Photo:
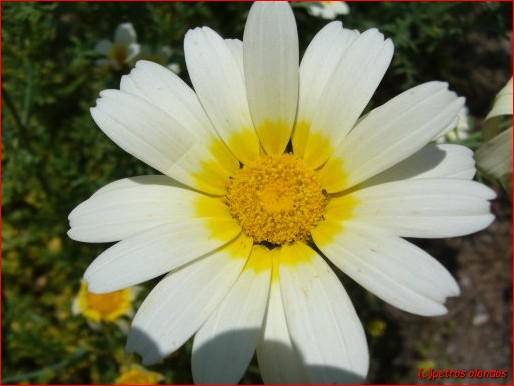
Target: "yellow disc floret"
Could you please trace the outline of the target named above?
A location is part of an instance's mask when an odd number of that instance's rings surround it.
[[[308,238],[310,230],[322,219],[323,210],[328,202],[328,196],[322,189],[316,172],[308,167],[301,159],[291,154],[262,156],[249,163],[237,172],[228,187],[227,200],[233,216],[239,221],[244,231],[258,243],[265,242],[277,245],[298,241],[304,241]]]

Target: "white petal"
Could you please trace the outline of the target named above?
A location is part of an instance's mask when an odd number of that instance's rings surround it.
[[[328,3],[330,6],[332,12],[336,14],[342,15],[349,14],[350,12],[349,6],[346,2],[342,1],[336,1],[334,2]]]
[[[354,125],[371,98],[387,69],[393,54],[393,45],[389,39],[384,41],[384,36],[375,29],[371,29],[360,35],[353,31],[341,30],[340,24],[336,24],[325,31],[314,43],[313,52],[302,62],[301,75],[301,103],[297,126],[295,130],[295,150],[302,154],[311,167],[318,167],[326,161],[328,157]],[[303,79],[307,79],[307,84],[303,85]],[[322,70],[326,75],[319,75]],[[327,52],[333,48],[335,52]],[[326,59],[328,63],[320,63]],[[300,130],[303,124],[306,127]]]
[[[205,135],[211,135],[215,133],[215,130],[205,113],[194,91],[179,77],[164,67],[156,63],[142,60],[139,60],[130,74],[122,77],[120,88],[121,91],[129,92],[146,100],[165,111],[181,124],[182,126],[186,127],[201,139]]]
[[[133,321],[127,344],[127,352],[138,352],[142,356],[144,365],[152,364],[178,349],[185,341],[191,337],[212,313],[230,289],[242,270],[250,251],[252,244],[252,240],[242,234],[229,245],[209,255],[167,275],[152,291],[140,307]]]
[[[301,359],[298,355],[292,343],[290,338],[280,291],[280,286],[278,278],[278,259],[273,259],[277,264],[272,268],[274,270],[264,324],[261,336],[257,346],[257,356],[260,373],[265,384],[294,384],[305,383],[308,378],[304,371]]]
[[[213,194],[223,194],[230,178],[239,167],[239,162],[219,138],[193,90],[177,76],[161,65],[146,61],[139,61],[129,75],[122,78],[120,89],[145,99],[167,113],[181,125],[190,131],[194,142],[186,156],[179,159],[168,172],[170,176],[194,188]],[[211,166],[206,171],[205,165]]]
[[[243,76],[239,70],[239,64],[225,41],[218,34],[206,27],[188,31],[184,42],[186,62],[191,80],[202,105],[211,121],[219,134],[232,151],[244,164],[259,156],[259,142],[254,131],[246,97],[246,91]]]
[[[166,174],[183,183],[193,188],[205,193],[215,195],[226,195],[228,185],[230,180],[239,168],[239,163],[235,157],[228,151],[226,146],[220,139],[213,139],[210,146],[206,147],[201,141],[196,142],[186,153],[170,167]]]
[[[309,5],[308,10],[309,14],[316,17],[321,16],[322,12],[323,14],[323,9],[318,4],[314,4],[310,6]]]
[[[244,60],[244,72],[249,105],[254,125],[262,145],[268,154],[282,154],[290,138],[295,118],[298,99],[298,70],[299,60],[298,37],[294,15],[288,2],[255,2],[251,7],[245,27],[243,42]]]
[[[513,99],[512,76],[504,87],[500,90],[495,99],[494,104],[491,110],[488,114],[482,126],[482,133],[485,140],[490,141],[500,133],[503,128],[502,123],[508,120],[506,116],[511,115],[510,120],[512,123],[513,105]],[[487,169],[486,173],[497,178],[502,178],[502,175],[506,173],[504,170],[508,170],[512,171],[512,165],[507,165],[508,159],[506,146],[502,146],[505,148],[502,151],[504,155],[503,159],[501,162],[502,165],[497,170],[493,170],[494,165],[481,166],[481,168]],[[512,159],[512,149],[510,149],[510,159]],[[495,143],[497,147],[500,143]],[[489,146],[491,145],[485,145],[482,147]],[[508,178],[508,176],[503,178]]]
[[[438,133],[455,120],[464,103],[464,99],[447,90],[447,84],[440,82],[429,82],[411,89],[394,98],[385,104],[373,110],[362,119],[336,150],[320,173],[322,184],[328,192],[336,192],[350,187],[385,170],[415,153],[427,144]],[[334,179],[335,174],[340,177]]]
[[[358,190],[343,196],[332,199],[326,209],[325,218],[336,221],[345,221],[350,216],[360,222],[379,227],[395,235],[405,237],[428,238],[454,237],[465,235],[479,231],[490,225],[495,218],[490,212],[489,200],[495,197],[494,191],[477,182],[458,179],[413,179],[382,184]]]
[[[235,384],[239,382],[252,358],[260,334],[268,297],[272,266],[271,252],[267,248],[255,245],[245,268],[230,291],[207,321],[199,330],[195,336],[193,345],[192,364],[193,379],[196,384],[216,383],[227,384]]]
[[[338,1],[326,1],[324,2],[313,2],[309,4],[307,9],[309,13],[313,16],[320,17],[327,20],[334,19],[338,15],[348,14],[350,12],[349,7],[346,2]]]
[[[110,183],[102,187],[95,192],[93,196],[102,194],[107,192],[112,191],[119,189],[121,190],[129,188],[136,187],[142,185],[157,185],[174,186],[178,187],[187,188],[187,187],[181,184],[166,176],[162,175],[141,175],[143,176],[138,176],[121,179]]]
[[[512,142],[513,132],[511,127],[494,137],[479,148],[476,153],[477,162],[482,170],[486,173],[497,178],[501,178],[504,174],[512,173]]]
[[[198,212],[198,207],[200,200],[207,201],[209,206],[218,206],[221,211],[224,204],[217,200],[177,186],[174,181],[165,176],[152,176],[154,181],[149,183],[148,179],[136,178],[122,180],[114,182],[115,188],[106,187],[78,206],[70,213],[69,218],[71,230],[67,233],[72,239],[85,242],[110,242],[124,239],[151,228],[171,222],[184,220],[202,216]],[[129,180],[133,183],[124,183]]]
[[[225,244],[235,238],[240,231],[239,225],[232,220],[226,219],[199,219],[195,218],[168,223],[137,234],[114,245],[99,255],[87,269],[84,276],[91,292],[111,292],[149,280],[187,263]]]
[[[443,305],[447,296],[455,296],[459,294],[459,289],[457,283],[448,271],[436,260],[421,249],[406,241],[383,231],[349,221],[344,224],[344,228],[334,235],[333,223],[328,222],[321,224],[312,232],[313,240],[323,253],[340,269],[365,288],[383,300],[405,311],[420,315],[429,316],[446,314],[446,309]]]
[[[368,371],[369,359],[365,334],[359,319],[347,294],[336,275],[318,254],[302,243],[282,246],[280,261],[280,271],[279,278],[287,324],[292,342],[301,358],[310,383],[351,383],[362,382]]]
[[[131,23],[123,23],[117,26],[115,33],[115,44],[121,44],[127,46],[131,44],[136,42],[137,38],[136,31]]]
[[[97,106],[91,109],[91,113],[95,121],[104,132],[108,136],[119,146],[132,155],[165,174],[180,157],[184,156],[191,147],[194,139],[189,131],[162,110],[143,99],[127,93],[116,90],[105,90],[100,93],[101,98],[97,100]]]
[[[95,47],[95,51],[103,55],[108,55],[112,48],[112,42],[111,42],[107,40],[100,40]]]
[[[312,127],[312,119],[317,109],[321,108],[320,100],[327,85],[333,78],[333,74],[342,57],[348,48],[359,36],[359,32],[343,29],[341,22],[337,21],[328,24],[317,33],[305,51],[300,67],[300,81],[298,115],[292,141],[295,154],[303,158],[313,167],[322,162],[321,159],[326,159],[332,151],[326,146],[320,150],[319,138],[325,136],[326,131],[338,129],[334,128],[321,128],[321,132],[316,132]],[[321,9],[317,5],[314,9]]]
[[[244,76],[243,55],[243,43],[241,40],[237,39],[224,39],[225,42],[236,60],[242,76]]]
[[[457,126],[459,119],[458,115],[453,120],[438,133],[432,138],[432,141],[434,141],[437,143],[442,139],[446,138],[446,135],[450,133],[453,130],[457,130]],[[461,111],[465,108],[461,108],[461,110],[459,111]]]
[[[99,60],[95,60],[95,65],[99,67],[109,66],[108,65],[110,64],[110,60],[106,59],[97,59]]]
[[[308,46],[302,58],[300,69],[300,75],[301,81],[300,85],[299,114],[306,110],[312,114],[315,110],[317,103],[339,62],[342,56],[348,48],[358,38],[359,32],[346,29],[343,29],[341,21],[336,21],[328,24],[317,33]]]
[[[379,174],[371,178],[364,181],[360,186],[369,186],[376,185],[388,182],[410,179],[427,178],[455,178],[459,179],[470,180],[474,177],[476,170],[472,151],[468,147],[451,144],[446,144],[436,145],[432,143],[427,145],[417,152],[399,163]]]
[[[136,43],[133,43],[128,46],[127,58],[126,56],[125,62],[127,63],[135,59],[137,55],[141,52],[141,47],[140,45]]]
[[[496,97],[492,110],[489,113],[486,118],[487,121],[491,118],[503,115],[513,115],[513,94],[512,77],[500,91]]]

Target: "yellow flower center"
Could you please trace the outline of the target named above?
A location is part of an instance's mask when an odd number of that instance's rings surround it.
[[[266,242],[276,245],[280,245],[297,241],[305,241],[309,236],[310,230],[322,219],[323,211],[329,200],[328,195],[321,187],[317,173],[313,170],[309,169],[301,159],[291,154],[262,156],[249,163],[237,172],[228,187],[227,200],[233,216],[237,219],[246,233],[254,239],[257,243]]]

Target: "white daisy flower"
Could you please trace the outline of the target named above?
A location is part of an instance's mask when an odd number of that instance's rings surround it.
[[[331,20],[335,19],[339,15],[345,15],[350,13],[349,7],[347,3],[342,1],[322,1],[318,2],[312,2],[307,5],[307,10],[309,14],[316,17],[320,17],[327,20]]]
[[[364,330],[345,290],[327,260],[382,299],[403,310],[420,315],[446,314],[445,298],[459,294],[459,287],[449,272],[431,256],[401,237],[456,237],[481,230],[493,221],[488,202],[495,194],[488,188],[471,180],[475,172],[471,150],[457,145],[430,145],[431,140],[453,127],[464,102],[440,82],[428,82],[405,92],[359,119],[391,61],[394,45],[375,28],[361,33],[343,28],[340,22],[331,22],[314,37],[299,66],[298,36],[293,12],[287,2],[255,3],[250,11],[242,40],[224,39],[208,27],[192,29],[185,36],[186,63],[195,92],[176,75],[153,62],[139,62],[129,76],[122,77],[120,90],[104,90],[91,114],[98,125],[120,147],[164,174],[123,179],[105,186],[71,212],[69,237],[84,242],[119,242],[98,256],[84,274],[92,292],[110,292],[166,274],[145,300],[135,316],[126,349],[142,354],[144,364],[155,363],[179,348],[193,335],[192,373],[196,383],[238,383],[256,351],[262,377],[265,383],[338,383],[362,381],[368,373],[369,357]]]
[[[499,133],[479,148],[476,153],[477,162],[480,168],[487,174],[496,178],[501,178],[512,173],[512,126],[507,129]],[[497,133],[500,129],[501,119],[506,116],[512,116],[513,112],[513,98],[512,77],[498,94],[495,100],[493,107],[486,118],[484,133]]]
[[[140,46],[137,42],[137,37],[135,29],[131,23],[122,23],[116,28],[114,42],[107,40],[102,40],[95,46],[95,51],[107,58],[97,60],[97,65],[108,65],[117,70],[118,70],[129,64],[140,52]]]

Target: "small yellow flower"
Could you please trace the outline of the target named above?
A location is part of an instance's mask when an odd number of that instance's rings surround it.
[[[368,325],[368,333],[373,337],[377,338],[383,336],[387,328],[387,325],[385,321],[378,319],[373,319]]]
[[[434,360],[430,359],[425,359],[418,361],[418,363],[417,367],[421,368],[419,369],[424,369],[429,372],[430,372],[429,369],[437,367],[437,363]]]
[[[137,365],[132,365],[126,369],[122,370],[119,376],[115,379],[115,384],[156,384],[162,381],[164,378],[162,374],[155,372],[149,371],[142,367]]]
[[[136,286],[104,294],[96,294],[88,291],[88,286],[86,281],[82,281],[79,292],[73,302],[72,311],[74,315],[82,314],[91,323],[93,328],[98,327],[101,322],[116,322],[124,316],[133,316],[133,310],[132,303],[136,296],[139,290]]]
[[[57,254],[61,252],[63,247],[63,242],[62,238],[58,236],[55,236],[49,240],[47,244],[47,249],[53,254]]]

